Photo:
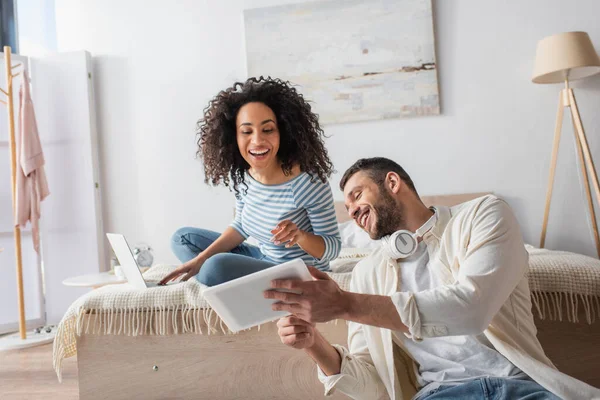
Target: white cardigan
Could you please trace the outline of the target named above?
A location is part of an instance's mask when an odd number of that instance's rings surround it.
[[[545,355],[537,337],[531,307],[530,293],[527,279],[528,259],[518,224],[510,208],[504,201],[490,195],[450,208],[436,207],[438,218],[434,228],[422,238],[428,246],[430,265],[446,285],[430,290],[416,293],[400,292],[399,271],[403,264],[391,259],[380,249],[355,266],[350,290],[354,292],[391,296],[403,322],[409,329],[408,336],[415,340],[430,337],[484,333],[496,350],[547,390],[564,399],[600,399],[600,390],[559,372]],[[404,348],[394,348],[391,330],[350,322],[348,341],[350,350],[334,345],[342,357],[341,373],[327,377],[319,368],[319,379],[324,383],[326,396],[337,389],[354,399],[410,399],[417,391],[415,364]]]

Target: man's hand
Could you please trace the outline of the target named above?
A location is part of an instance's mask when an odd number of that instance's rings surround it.
[[[315,341],[315,334],[316,328],[311,324],[295,316],[289,316],[280,319],[277,323],[278,330],[278,334],[282,343],[296,349],[306,349],[312,347]]]
[[[281,292],[273,290],[268,290],[264,292],[264,298],[279,300],[279,302],[273,304],[272,308],[276,311],[286,311],[311,324],[330,321],[335,319],[344,318],[349,306],[349,300],[346,292],[340,289],[336,282],[331,279],[327,274],[313,267],[308,267],[310,272],[314,279],[313,281],[287,280],[274,280],[271,283],[273,289],[285,289],[300,293],[301,294]]]

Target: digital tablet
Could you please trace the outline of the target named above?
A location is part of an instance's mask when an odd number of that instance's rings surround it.
[[[263,291],[271,289],[271,281],[275,279],[289,279],[312,280],[312,276],[302,259],[297,259],[236,279],[204,289],[203,294],[208,303],[225,323],[231,331],[236,332],[278,319],[290,314],[283,311],[273,311],[271,307],[277,300],[263,298]],[[289,290],[275,289],[279,291],[294,292]]]

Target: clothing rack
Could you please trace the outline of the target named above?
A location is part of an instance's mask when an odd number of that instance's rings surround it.
[[[16,217],[16,192],[17,162],[15,131],[15,124],[13,98],[13,79],[21,73],[13,74],[13,70],[21,66],[21,63],[12,66],[11,55],[11,46],[4,46],[4,54],[6,74],[7,90],[0,88],[0,91],[6,96],[6,100],[0,100],[0,102],[6,105],[8,109],[9,142],[10,150],[11,174],[13,213]],[[24,296],[22,260],[21,239],[21,232],[19,224],[14,224],[14,234],[17,281],[18,304],[19,312],[19,333],[22,340],[26,340],[26,326]]]

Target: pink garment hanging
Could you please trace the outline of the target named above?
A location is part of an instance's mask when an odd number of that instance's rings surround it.
[[[16,140],[17,146],[17,176],[16,183],[17,187],[15,225],[26,226],[27,220],[31,222],[34,249],[39,253],[39,220],[41,216],[40,203],[50,194],[44,169],[45,162],[36,122],[34,108],[30,93],[28,73],[24,71],[24,79],[20,88],[19,117],[19,123]]]

